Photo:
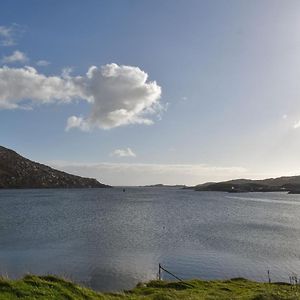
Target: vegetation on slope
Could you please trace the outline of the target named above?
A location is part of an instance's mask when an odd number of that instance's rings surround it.
[[[300,193],[300,176],[291,176],[289,177],[270,178],[261,180],[239,179],[220,182],[210,182],[202,184],[197,185],[193,188],[197,191],[211,191],[234,192],[232,193],[239,192],[279,192]]]
[[[75,299],[101,299],[105,300],[130,299],[134,300],[149,299],[155,300],[188,299],[238,299],[243,300],[247,299],[260,300],[300,299],[300,287],[283,283],[274,283],[272,284],[249,281],[241,278],[224,281],[206,281],[194,280],[183,282],[152,281],[146,284],[139,284],[135,289],[121,293],[98,293],[87,288],[82,287],[69,281],[53,276],[41,276],[27,275],[21,280],[16,280],[0,279],[0,300],[31,299],[42,299],[46,300],[51,299]]]
[[[12,150],[0,146],[0,188],[99,188],[108,187],[108,186],[98,182],[96,179],[86,178],[69,174],[65,172],[59,171],[42,164],[37,163],[23,157]]]

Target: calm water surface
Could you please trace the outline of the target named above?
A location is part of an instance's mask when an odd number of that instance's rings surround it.
[[[127,188],[125,193],[119,188],[109,189],[52,190],[0,190],[0,273],[13,278],[20,277],[26,273],[51,274],[63,275],[98,290],[120,290],[134,287],[137,282],[156,278],[159,262],[180,277],[185,278],[199,277],[204,279],[236,277],[240,276],[258,280],[267,280],[266,273],[270,268],[272,279],[286,281],[292,273],[300,274],[300,195],[288,195],[284,193],[266,193],[232,194],[216,192],[197,192],[172,188]]]

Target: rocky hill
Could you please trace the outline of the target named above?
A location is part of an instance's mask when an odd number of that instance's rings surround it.
[[[103,188],[108,186],[98,182],[96,179],[85,178],[73,175],[60,171],[54,169],[45,165],[37,163],[23,157],[12,150],[0,146],[0,188]]]
[[[216,182],[201,184],[194,187],[195,191],[212,191],[237,192],[264,192],[285,191],[291,193],[300,193],[300,176],[287,176],[285,177],[271,178],[260,180],[240,179],[232,180],[221,182]]]

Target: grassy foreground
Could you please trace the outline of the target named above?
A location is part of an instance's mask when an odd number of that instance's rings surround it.
[[[69,300],[76,299],[146,299],[161,300],[184,299],[248,299],[259,300],[300,299],[300,286],[292,286],[288,284],[280,283],[269,284],[250,281],[241,278],[224,281],[206,281],[194,280],[183,282],[152,281],[146,284],[139,284],[135,289],[121,293],[98,293],[87,288],[82,287],[67,280],[52,276],[40,276],[28,275],[20,280],[10,280],[3,278],[0,279],[0,299],[65,299]]]

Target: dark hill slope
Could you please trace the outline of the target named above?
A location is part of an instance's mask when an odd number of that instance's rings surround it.
[[[45,165],[34,162],[25,158],[13,151],[4,147],[0,146],[0,188],[99,188],[108,187],[108,186],[100,183],[95,179],[85,178],[73,175],[60,171],[56,170]]]
[[[272,178],[261,180],[239,179],[226,181],[222,182],[202,184],[195,186],[195,190],[200,191],[214,191],[237,192],[263,192],[282,191],[286,191],[290,193],[300,193],[300,176],[291,176],[289,177],[284,177]]]

